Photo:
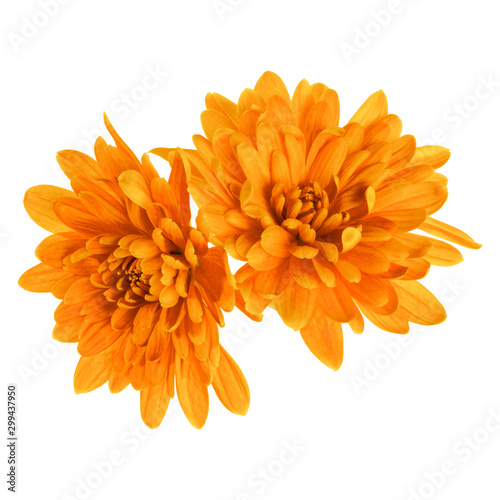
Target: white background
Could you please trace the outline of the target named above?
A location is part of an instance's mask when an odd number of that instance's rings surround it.
[[[500,413],[498,214],[500,79],[498,13],[492,0],[468,2],[420,0],[332,1],[221,0],[217,9],[212,0],[170,1],[67,0],[54,6],[48,18],[36,0],[3,2],[1,16],[1,221],[2,398],[8,383],[18,384],[19,466],[18,499],[141,498],[186,500],[313,499],[374,500],[500,498],[500,428],[488,415]],[[302,78],[325,83],[339,92],[343,124],[372,92],[382,88],[389,98],[389,110],[403,118],[404,132],[414,134],[420,142],[436,142],[452,149],[452,158],[441,171],[449,177],[450,198],[437,217],[460,228],[485,245],[480,251],[463,250],[465,261],[454,268],[434,268],[424,282],[443,301],[449,316],[443,325],[415,328],[404,338],[368,326],[360,337],[345,328],[345,361],[336,374],[317,361],[299,338],[270,313],[262,324],[251,324],[239,313],[230,314],[220,337],[247,376],[253,398],[247,417],[233,416],[220,404],[212,390],[208,424],[200,431],[191,427],[175,401],[158,431],[146,433],[140,421],[138,394],[132,388],[112,396],[105,387],[86,395],[73,394],[72,376],[78,359],[75,345],[58,345],[50,339],[56,300],[46,294],[32,294],[19,289],[16,281],[25,269],[37,263],[33,249],[46,234],[27,217],[22,204],[24,191],[34,184],[67,184],[53,166],[56,151],[72,147],[86,151],[99,132],[103,110],[138,155],[156,146],[190,146],[190,135],[201,132],[199,118],[207,91],[216,91],[235,100],[245,87],[251,87],[264,70],[277,71],[291,91]],[[95,465],[111,458],[118,458],[112,470],[96,472]],[[447,462],[449,475],[435,474]],[[158,82],[144,77],[155,70]],[[6,447],[0,459],[6,465]]]

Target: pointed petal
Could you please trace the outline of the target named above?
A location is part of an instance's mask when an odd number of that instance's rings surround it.
[[[34,222],[44,229],[53,233],[70,231],[69,227],[59,219],[54,211],[54,204],[61,198],[76,198],[76,195],[71,191],[58,187],[47,185],[38,185],[27,190],[24,199],[24,205],[27,212]]]
[[[106,350],[95,356],[87,357],[81,357],[76,368],[74,378],[74,389],[76,394],[89,392],[103,385],[109,378],[111,368],[114,354],[116,350],[115,346],[113,345]]]
[[[225,407],[234,414],[243,415],[247,413],[250,401],[250,392],[245,378],[242,372],[236,363],[226,351],[221,346],[220,353],[219,365],[211,370],[213,378],[212,385],[218,397]]]
[[[285,290],[274,300],[274,304],[278,313],[281,317],[287,326],[297,331],[304,327],[309,323],[313,316],[317,307],[316,296],[317,298],[316,290],[309,290],[301,286],[294,281],[291,281]]]
[[[387,99],[383,91],[379,90],[370,96],[349,121],[348,123],[356,122],[366,127],[387,115],[388,111]]]
[[[170,398],[167,392],[167,387],[165,381],[160,384],[155,386],[151,386],[141,391],[140,400],[140,404],[141,416],[145,424],[152,429],[157,428],[161,423],[169,406]]]
[[[67,272],[61,269],[57,269],[44,263],[40,263],[27,271],[21,276],[18,282],[19,286],[27,291],[43,293],[44,292],[51,292],[53,286],[57,284],[59,280],[66,278],[69,274]]]
[[[399,280],[392,283],[397,292],[399,298],[400,308],[405,311],[406,318],[411,322],[423,325],[432,325],[442,323],[446,318],[446,313],[443,306],[433,294],[417,281],[403,281]]]
[[[428,217],[418,228],[430,234],[465,247],[473,249],[479,249],[482,245],[475,242],[472,238],[462,231],[450,225],[432,218]]]
[[[340,368],[343,358],[343,340],[342,325],[325,315],[316,315],[307,326],[303,327],[300,331],[302,338],[308,347],[315,356],[328,367],[337,370]]]

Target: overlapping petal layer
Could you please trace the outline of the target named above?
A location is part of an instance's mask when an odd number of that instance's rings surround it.
[[[221,310],[231,311],[236,304],[242,308],[243,301],[228,266],[227,256],[223,248],[207,247],[208,233],[190,226],[191,214],[184,170],[179,153],[173,150],[167,155],[172,170],[168,182],[160,177],[146,154],[140,162],[117,134],[106,119],[106,124],[118,147],[109,145],[100,137],[95,144],[96,160],[76,151],[63,151],[58,154],[59,164],[71,182],[72,191],[52,186],[37,186],[28,190],[25,199],[26,210],[35,222],[52,233],[35,250],[41,263],[24,273],[19,282],[23,288],[36,292],[49,292],[62,301],[55,313],[54,339],[64,342],[77,342],[81,357],[73,378],[76,393],[88,392],[108,382],[110,392],[119,392],[130,384],[141,393],[141,414],[145,423],[153,428],[160,424],[176,391],[185,415],[194,427],[202,428],[208,413],[208,386],[212,385],[220,400],[232,412],[245,415],[249,404],[249,390],[241,370],[219,343],[218,329],[224,322]]]
[[[291,98],[278,75],[268,72],[259,79],[254,89],[245,89],[236,104],[218,94],[208,94],[201,119],[205,136],[193,136],[196,149],[183,154],[190,192],[200,208],[199,221],[210,233],[212,242],[223,247],[235,258],[246,262],[235,277],[251,312],[259,313],[272,304],[287,325],[299,331],[313,353],[328,366],[337,370],[342,360],[342,323],[348,323],[357,334],[363,331],[363,315],[380,328],[397,333],[408,333],[409,322],[429,325],[442,322],[447,315],[437,299],[417,281],[426,275],[431,265],[450,266],[462,261],[461,253],[443,239],[472,249],[481,247],[464,233],[430,217],[445,203],[447,196],[447,178],[436,171],[449,159],[449,150],[438,146],[417,147],[414,136],[401,134],[403,125],[397,115],[389,114],[385,95],[381,90],[370,96],[344,127],[339,127],[339,101],[335,91],[322,84],[300,83]],[[440,239],[413,233],[417,228]]]

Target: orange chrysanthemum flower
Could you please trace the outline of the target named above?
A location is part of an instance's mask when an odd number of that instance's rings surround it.
[[[348,323],[357,334],[365,328],[362,314],[378,327],[391,332],[404,333],[409,331],[409,322],[430,325],[442,322],[446,316],[443,306],[418,280],[426,275],[431,265],[448,266],[462,261],[461,253],[443,239],[471,248],[481,247],[464,233],[430,217],[447,199],[446,177],[435,171],[449,159],[449,150],[439,146],[418,147],[412,135],[401,136],[401,119],[388,112],[386,97],[382,91],[372,94],[344,127],[339,127],[339,105],[337,93],[323,84],[299,83],[291,100],[284,84],[276,74],[266,72],[252,89],[245,89],[237,104],[218,94],[208,94],[201,120],[206,137],[193,136],[197,151],[186,151],[189,189],[200,209],[200,217],[213,235],[213,242],[224,247],[233,257],[247,262],[235,275],[250,312],[258,313],[271,303],[289,327],[299,331],[310,350],[327,366],[338,370],[343,358],[342,323]],[[416,228],[442,239],[437,239],[412,233]]]
[[[110,391],[115,394],[130,384],[141,393],[140,402],[142,419],[151,428],[157,427],[162,421],[175,388],[183,410],[193,427],[202,428],[208,413],[208,386],[212,385],[219,399],[232,413],[245,414],[249,404],[248,386],[238,366],[219,344],[217,325],[224,325],[221,310],[230,311],[241,297],[236,298],[234,277],[230,273],[226,254],[222,248],[208,247],[206,235],[189,225],[191,216],[184,169],[178,153],[171,151],[168,157],[172,168],[169,182],[160,177],[146,154],[140,162],[104,118],[117,147],[109,145],[100,137],[95,144],[96,160],[76,151],[61,151],[58,156],[60,166],[71,182],[73,191],[51,186],[37,186],[28,190],[25,197],[26,211],[37,224],[54,234],[44,239],[35,251],[41,263],[24,273],[19,282],[21,287],[34,292],[49,292],[62,301],[55,313],[56,325],[52,337],[63,342],[78,342],[78,351],[81,355],[74,377],[75,393],[90,392],[108,381]]]

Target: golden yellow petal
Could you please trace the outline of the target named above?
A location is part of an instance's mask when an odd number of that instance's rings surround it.
[[[212,385],[219,399],[226,408],[233,413],[240,415],[246,415],[250,402],[250,393],[248,385],[242,371],[228,353],[221,347],[220,352],[219,365],[215,368],[211,366],[212,378],[213,376]]]
[[[33,221],[44,229],[53,233],[70,231],[69,227],[61,221],[54,211],[54,204],[59,200],[63,198],[76,198],[76,195],[71,191],[54,186],[46,185],[38,185],[27,190],[24,199],[24,205],[26,210]]]
[[[140,404],[141,416],[144,422],[148,427],[153,429],[158,427],[161,423],[169,406],[170,398],[167,392],[166,382],[165,384],[164,380],[161,384],[149,387],[145,389],[141,390],[140,399]]]
[[[297,331],[306,326],[311,320],[317,309],[317,304],[318,296],[315,290],[309,290],[299,285],[293,280],[291,280],[285,290],[274,300],[274,304],[278,313],[287,326]]]
[[[479,249],[482,245],[475,242],[472,238],[462,231],[452,226],[445,223],[429,217],[426,218],[424,223],[420,225],[419,229],[438,237],[465,247],[473,249]]]
[[[41,263],[26,271],[20,278],[18,282],[19,286],[27,291],[43,293],[44,292],[51,292],[52,288],[61,280],[68,277],[68,273],[61,269],[57,269],[44,263]]]
[[[337,370],[340,368],[343,358],[343,340],[342,325],[327,316],[323,314],[317,314],[308,324],[300,330],[301,337],[314,355],[323,363],[330,368]]]
[[[122,172],[118,178],[119,185],[128,198],[140,207],[145,208],[153,202],[150,190],[142,174],[134,170],[128,170],[123,172]]]
[[[379,90],[370,96],[349,121],[348,123],[356,122],[366,127],[387,115],[388,111],[387,99],[383,91]]]
[[[272,96],[279,96],[287,102],[291,100],[285,85],[279,76],[272,72],[266,71],[258,80],[255,86],[255,91],[267,102]]]
[[[76,368],[74,378],[74,389],[76,394],[89,392],[103,385],[109,379],[113,357],[116,350],[115,344],[109,347],[109,348],[97,355],[89,357],[82,356]]]

